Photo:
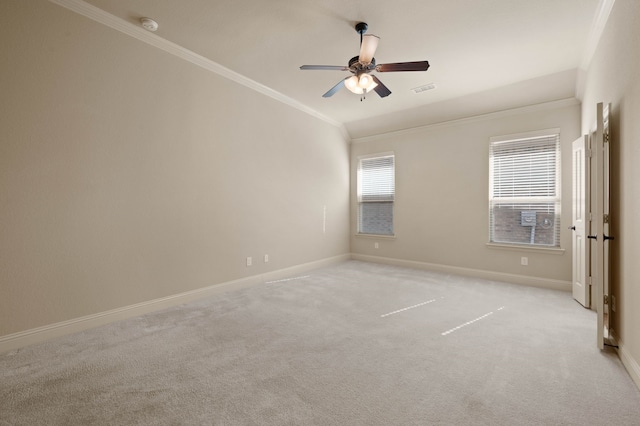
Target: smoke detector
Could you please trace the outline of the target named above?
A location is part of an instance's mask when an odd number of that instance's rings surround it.
[[[150,18],[144,17],[140,19],[141,25],[142,23],[143,28],[149,31],[154,32],[158,29],[158,23],[152,19]]]

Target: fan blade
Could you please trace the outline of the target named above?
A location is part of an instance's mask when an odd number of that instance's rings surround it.
[[[376,66],[376,71],[381,72],[391,72],[414,71],[426,71],[430,66],[428,61],[419,61],[415,62],[407,62],[397,63],[381,64]]]
[[[349,69],[348,67],[344,66],[340,66],[320,65],[304,65],[299,68],[302,70],[331,70],[344,71],[348,71]]]
[[[392,93],[375,75],[371,75],[374,81],[377,85],[373,90],[381,97],[383,98],[391,94]]]
[[[342,80],[323,95],[325,98],[333,96],[337,91],[343,87],[344,87],[344,81],[351,77],[348,77]]]
[[[368,34],[363,36],[359,57],[359,62],[364,65],[367,65],[371,63],[373,58],[380,38],[372,34]]]

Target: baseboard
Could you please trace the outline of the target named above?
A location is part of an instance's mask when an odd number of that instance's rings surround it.
[[[337,256],[316,261],[274,271],[262,274],[261,279],[262,282],[274,281],[277,280],[290,277],[294,275],[305,273],[311,270],[333,265],[351,260],[351,253]]]
[[[640,365],[637,361],[626,348],[623,343],[613,330],[611,330],[611,334],[613,339],[618,346],[617,351],[618,355],[622,362],[625,368],[634,382],[640,391]]]
[[[572,285],[570,281],[557,280],[527,276],[460,267],[399,259],[374,256],[352,253],[351,259],[372,262],[439,272],[473,277],[536,287],[570,292],[572,289]]]
[[[306,272],[314,269],[350,260],[350,254],[345,254],[253,276],[214,285],[115,309],[43,326],[7,335],[0,337],[0,353],[6,352],[78,332],[126,319],[179,305],[225,292],[251,287],[268,281],[275,280]]]

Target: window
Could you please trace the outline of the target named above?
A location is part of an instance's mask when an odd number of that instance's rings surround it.
[[[358,161],[357,182],[358,212],[358,233],[364,234],[387,235],[393,235],[393,209],[395,190],[394,154],[378,154],[374,156],[360,157]]]
[[[517,136],[490,138],[490,175],[489,190],[490,242],[536,246],[559,247],[560,213],[560,146],[558,129],[544,131]]]

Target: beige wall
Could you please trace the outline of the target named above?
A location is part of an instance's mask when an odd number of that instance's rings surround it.
[[[0,92],[2,99],[0,127],[0,336],[262,273],[349,253],[349,170],[348,145],[338,128],[46,1],[0,2]],[[245,267],[246,256],[253,256],[255,266]],[[327,211],[326,234],[323,230],[324,205]],[[262,255],[269,254],[271,262],[263,264]]]
[[[584,78],[582,113],[582,133],[588,133],[595,125],[596,104],[600,102],[611,103],[611,126],[612,138],[611,149],[611,230],[616,239],[611,243],[612,259],[612,294],[616,296],[617,310],[612,316],[612,326],[620,341],[623,358],[628,366],[636,369],[634,377],[640,387],[640,172],[640,3],[636,0],[617,0],[615,4],[593,59]]]
[[[395,240],[352,235],[351,243],[352,253],[482,271],[486,271],[568,282],[571,278],[571,241],[568,229],[571,219],[571,144],[580,134],[580,106],[578,100],[550,103],[548,108],[533,108],[459,121],[354,141],[351,148],[352,185],[351,208],[351,229],[355,233],[357,205],[355,190],[355,179],[358,156],[379,152],[394,151],[396,156]],[[563,254],[529,250],[488,248],[488,153],[490,137],[560,127],[561,140],[562,182],[561,248],[565,250]],[[521,256],[528,256],[529,266],[521,266]],[[374,242],[379,242],[379,249],[374,248]]]

